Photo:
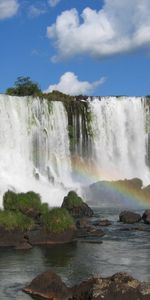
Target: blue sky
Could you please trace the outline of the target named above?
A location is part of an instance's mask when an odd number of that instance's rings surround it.
[[[72,94],[109,95],[146,95],[150,94],[150,0],[83,0],[0,0],[0,68],[1,72],[0,81],[0,93],[3,93],[8,87],[12,86],[18,76],[30,76],[33,81],[37,81],[43,90],[49,91],[56,89]]]

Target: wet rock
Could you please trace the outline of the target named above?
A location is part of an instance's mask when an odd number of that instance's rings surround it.
[[[76,224],[77,228],[81,228],[82,230],[82,228],[86,228],[90,226],[91,226],[91,221],[87,218],[81,218],[82,219],[78,219],[76,222]]]
[[[18,229],[12,230],[8,230],[3,227],[0,227],[0,247],[16,247],[18,244],[24,240],[24,232]]]
[[[125,223],[129,224],[133,224],[141,221],[141,217],[140,214],[129,211],[124,211],[120,213],[119,217],[119,221]]]
[[[140,226],[138,227],[129,227],[121,228],[120,231],[137,231],[150,232],[150,228],[144,227],[145,226]]]
[[[76,192],[72,191],[70,191],[66,197],[65,196],[62,205],[62,207],[67,209],[71,215],[75,218],[92,217],[94,214],[93,210],[83,201],[81,197],[78,196]]]
[[[126,273],[118,273],[110,277],[105,278],[101,277],[95,278],[94,277],[82,282],[82,283],[71,288],[69,288],[64,284],[59,276],[54,273],[49,271],[41,274],[34,279],[29,286],[24,289],[25,292],[31,295],[40,297],[44,299],[55,300],[150,300],[150,284],[142,283],[130,276]]]
[[[32,249],[31,243],[30,245],[27,241],[22,241],[24,242],[21,242],[17,245],[16,245],[15,249],[18,250],[27,250]]]
[[[148,210],[146,210],[143,215],[142,218],[145,224],[150,224],[150,209]]]
[[[45,272],[37,276],[30,284],[30,285],[25,288],[24,289],[23,291],[33,296],[37,296],[45,299],[56,300],[69,300],[71,295],[70,290],[62,281],[60,277],[56,274],[50,271],[46,272]]]
[[[29,243],[32,245],[36,245],[51,244],[55,244],[68,243],[72,241],[74,239],[75,235],[75,231],[74,229],[70,229],[66,231],[59,233],[53,233],[49,232],[45,229],[41,227],[42,228],[38,227],[40,228],[35,228],[34,230],[30,230],[27,235]]]
[[[97,228],[90,226],[92,227],[77,230],[76,236],[78,237],[76,238],[85,238],[89,237],[87,238],[93,237],[97,238],[102,237],[105,235],[104,231],[103,231],[100,229],[95,229]]]
[[[105,219],[101,219],[99,220],[95,220],[92,224],[95,226],[110,226],[112,224],[109,220]]]

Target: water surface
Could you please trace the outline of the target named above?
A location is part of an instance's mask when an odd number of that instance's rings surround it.
[[[39,273],[50,269],[58,273],[69,286],[93,275],[99,275],[108,276],[120,271],[126,271],[140,280],[150,282],[150,233],[146,232],[133,232],[119,231],[124,226],[117,222],[119,211],[113,208],[102,209],[96,210],[100,216],[107,217],[113,222],[113,225],[104,229],[106,233],[102,244],[91,244],[78,242],[66,245],[43,247],[35,247],[28,251],[18,251],[10,249],[0,250],[0,299],[5,300],[31,300],[31,297],[23,293],[21,289],[26,285]]]

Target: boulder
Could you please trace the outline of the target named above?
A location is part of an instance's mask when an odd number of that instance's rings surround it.
[[[23,291],[31,295],[32,296],[36,296],[44,299],[55,300],[150,300],[150,284],[142,283],[130,276],[126,273],[118,273],[110,277],[105,278],[101,277],[95,278],[91,278],[84,282],[71,288],[69,288],[64,284],[59,276],[52,272],[48,271],[37,276]]]
[[[0,226],[0,247],[15,247],[19,244],[23,242],[21,241],[24,241],[24,234],[26,234],[22,231],[18,229],[10,230],[5,229],[4,227]]]
[[[89,219],[87,218],[80,218],[82,219],[78,219],[76,222],[76,224],[77,228],[82,229],[82,228],[86,228],[92,225],[91,224],[91,223]]]
[[[65,196],[62,205],[62,207],[67,209],[71,215],[75,218],[92,217],[94,214],[92,209],[84,202],[83,202],[82,198],[78,196],[76,192],[72,191],[70,191],[66,197]]]
[[[58,275],[51,271],[47,271],[37,276],[27,287],[23,289],[23,291],[33,296],[41,297],[41,298],[53,300],[67,300],[71,299],[70,296],[70,289],[63,283],[61,279]]]
[[[142,217],[143,220],[145,224],[150,224],[150,209],[149,209],[145,211]]]
[[[105,235],[104,231],[100,230],[102,229],[97,229],[93,226],[92,226],[88,228],[85,228],[77,230],[77,235],[76,233],[77,238],[99,238],[104,236]]]
[[[27,250],[32,249],[32,247],[27,241],[24,241],[20,242],[20,243],[16,245],[15,249],[18,250]]]
[[[141,221],[141,215],[137,213],[129,211],[124,211],[120,213],[119,217],[119,221],[125,223],[129,224],[133,224]]]
[[[27,235],[29,243],[32,245],[36,245],[53,244],[57,244],[68,243],[72,241],[74,239],[75,235],[75,230],[73,229],[69,229],[63,232],[59,233],[54,233],[50,232],[45,229],[41,227],[37,228],[36,226],[34,230],[30,230]]]
[[[99,220],[95,220],[92,224],[95,226],[110,226],[111,224],[111,222],[109,220],[105,219],[101,219]]]

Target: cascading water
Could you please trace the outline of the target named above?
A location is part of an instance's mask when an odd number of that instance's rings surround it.
[[[72,185],[71,176],[71,165],[70,152],[69,148],[67,114],[62,103],[58,102],[49,103],[45,100],[34,99],[26,97],[22,98],[18,97],[5,96],[1,95],[0,98],[0,185],[1,199],[4,192],[8,189],[14,189],[17,191],[26,191],[33,190],[41,194],[43,201],[47,202],[51,205],[60,205],[66,192],[66,186],[68,187]]]
[[[149,184],[150,180],[150,175],[148,167],[146,165],[146,141],[147,135],[145,131],[145,99],[137,97],[136,98],[124,97],[119,98],[113,97],[103,97],[100,99],[96,98],[89,102],[92,114],[93,147],[92,156],[93,163],[96,169],[97,175],[99,179],[114,180],[137,177],[141,178],[145,184]]]
[[[0,95],[0,199],[6,190],[11,189],[21,192],[25,192],[31,190],[37,192],[42,196],[42,200],[47,202],[52,206],[60,205],[64,197],[70,189],[78,188],[80,191],[80,185],[85,183],[85,177],[90,179],[89,183],[100,180],[111,180],[136,177],[141,178],[145,184],[149,184],[150,174],[147,164],[150,160],[149,138],[150,126],[150,114],[149,105],[145,98],[114,97],[92,98],[87,102],[81,101],[72,101],[67,111],[63,102],[57,101],[52,102],[42,99],[34,99],[31,97],[15,97]],[[79,169],[78,175],[76,176],[73,168]],[[86,168],[86,174],[82,176],[85,170]],[[76,166],[76,160],[79,164]]]

